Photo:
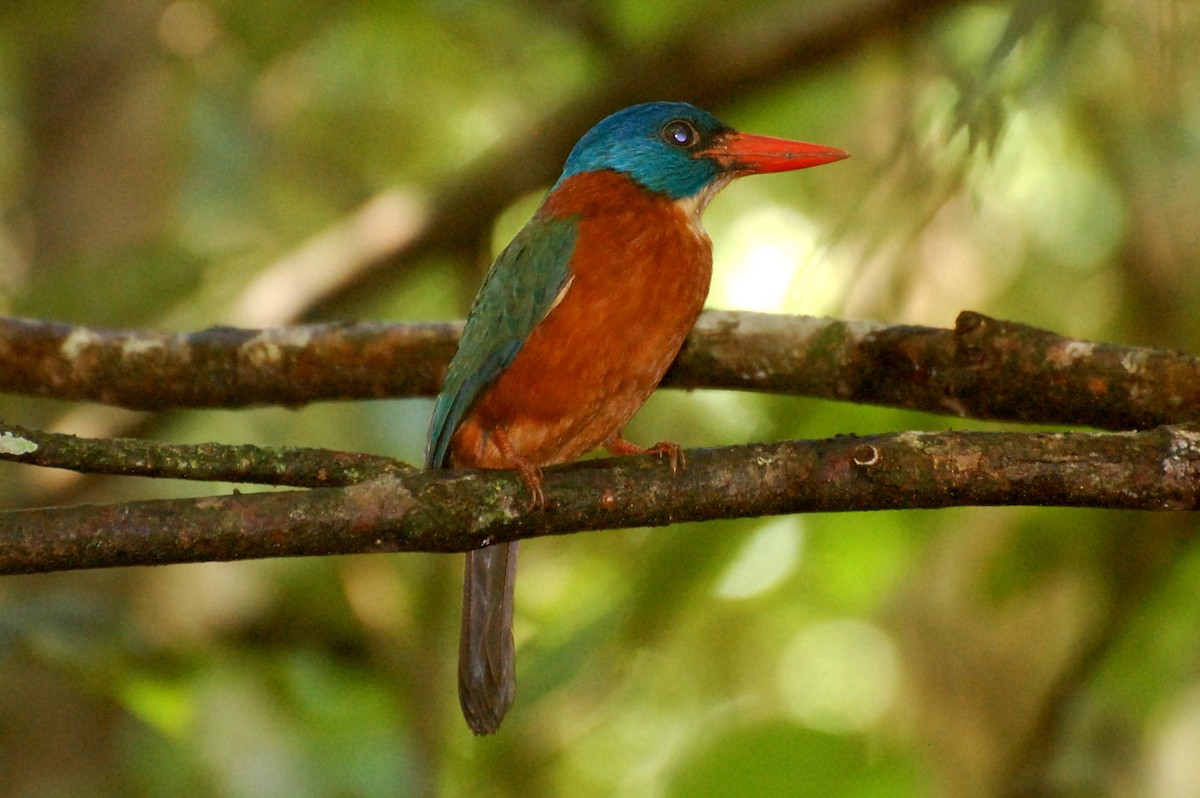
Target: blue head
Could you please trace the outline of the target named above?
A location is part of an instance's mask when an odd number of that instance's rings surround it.
[[[652,102],[627,107],[603,119],[583,136],[570,153],[559,182],[579,173],[602,170],[612,170],[626,174],[644,188],[677,199],[689,197],[699,192],[725,171],[718,161],[701,154],[719,139],[733,131],[714,116],[689,104],[680,102]]]

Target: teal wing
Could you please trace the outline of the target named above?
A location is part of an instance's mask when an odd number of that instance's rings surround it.
[[[436,401],[430,425],[425,467],[447,467],[450,440],[474,403],[513,361],[535,327],[552,308],[559,293],[570,279],[569,265],[578,233],[577,218],[535,217],[522,229],[491,266],[469,314],[460,344],[450,364],[441,392]]]

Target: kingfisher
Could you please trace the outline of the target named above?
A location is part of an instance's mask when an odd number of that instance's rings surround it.
[[[713,196],[737,176],[802,169],[847,158],[848,152],[825,146],[737,132],[707,112],[683,102],[651,102],[620,109],[591,128],[571,150],[562,173],[532,217],[491,265],[473,304],[431,416],[425,467],[514,469],[529,495],[531,508],[545,507],[541,467],[568,462],[600,446],[617,455],[659,455],[669,459],[673,470],[682,462],[680,446],[666,441],[643,448],[623,438],[623,428],[658,385],[703,309],[711,278],[712,250],[700,216]],[[513,700],[516,682],[512,628],[518,543],[488,545],[466,554],[458,671],[460,705],[468,725],[476,735],[495,733]]]

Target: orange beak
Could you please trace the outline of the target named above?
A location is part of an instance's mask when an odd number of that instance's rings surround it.
[[[833,162],[850,157],[849,153],[842,150],[821,145],[744,133],[733,132],[720,137],[711,147],[696,154],[711,158],[724,169],[737,175],[777,172],[796,170]]]

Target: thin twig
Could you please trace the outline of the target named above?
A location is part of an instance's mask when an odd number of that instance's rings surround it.
[[[0,422],[0,460],[38,466],[71,470],[81,473],[259,484],[294,487],[330,487],[354,484],[388,473],[412,471],[413,467],[392,459],[373,455],[300,447],[262,447],[245,444],[172,444],[132,438],[94,439],[30,429]]]

